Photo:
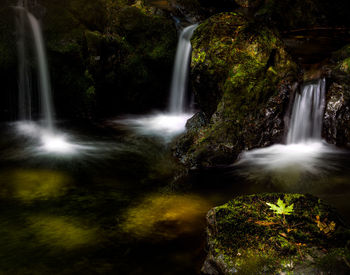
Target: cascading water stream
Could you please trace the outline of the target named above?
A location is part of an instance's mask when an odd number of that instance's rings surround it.
[[[187,83],[190,67],[190,61],[192,49],[190,40],[198,24],[185,27],[180,34],[176,54],[171,85],[168,112],[164,113],[157,113],[140,117],[130,117],[117,120],[116,123],[120,124],[132,129],[141,135],[160,136],[165,142],[169,142],[174,136],[186,131],[186,121],[194,115],[191,113],[186,113],[186,97]]]
[[[323,115],[325,106],[325,90],[326,86],[325,79],[321,79],[316,82],[305,84],[301,90],[301,94],[297,93],[294,99],[289,129],[287,135],[286,145],[282,144],[278,144],[265,148],[248,151],[243,153],[241,158],[236,165],[241,167],[241,173],[248,177],[258,177],[269,172],[298,173],[302,171],[317,175],[335,168],[326,159],[333,159],[333,155],[340,152],[321,140]],[[295,178],[295,174],[291,177],[287,176],[286,179]],[[280,174],[276,176],[280,179]]]
[[[25,34],[25,30],[27,16],[26,11],[23,7],[25,7],[26,3],[20,0],[18,3],[16,11],[17,15],[16,19],[17,33],[17,40],[18,62],[18,83],[19,95],[18,99],[19,109],[19,120],[31,120],[31,115],[32,111],[31,104],[31,89],[30,72],[27,57],[26,59],[27,53]]]
[[[28,18],[34,38],[36,52],[38,60],[38,70],[39,68],[38,76],[38,80],[40,85],[41,103],[42,114],[45,122],[45,126],[51,131],[53,130],[53,108],[51,90],[50,77],[48,69],[47,57],[45,51],[44,42],[40,25],[37,19],[29,12],[27,12]]]
[[[46,53],[41,27],[39,22],[35,17],[28,9],[28,0],[19,0],[18,4],[15,8],[17,16],[17,34],[19,73],[19,118],[24,121],[18,123],[16,128],[19,133],[29,137],[33,140],[39,140],[41,144],[34,143],[32,147],[41,153],[58,154],[74,154],[83,147],[68,142],[66,136],[55,132],[54,125],[54,111],[52,99],[50,78]],[[30,47],[28,47],[27,42],[32,42],[34,47],[35,53],[37,60],[37,67],[38,85],[40,98],[41,114],[44,125],[40,126],[31,121],[32,104],[30,79],[29,56]],[[36,1],[31,1],[30,6],[35,8],[37,4]],[[27,35],[27,28],[29,31]]]
[[[189,67],[192,49],[191,43],[190,41],[194,31],[197,28],[198,24],[194,24],[187,27],[183,29],[181,33],[179,38],[173,71],[170,93],[169,111],[172,113],[184,113],[185,110],[187,83],[190,66]]]
[[[32,101],[31,97],[30,72],[28,64],[28,48],[26,44],[27,41],[25,33],[27,24],[28,25],[33,36],[34,47],[37,58],[38,68],[38,75],[39,91],[41,99],[41,110],[45,128],[49,131],[53,132],[53,113],[54,115],[52,100],[50,78],[42,31],[39,22],[32,13],[29,12],[27,8],[27,1],[20,0],[16,8],[18,16],[17,24],[18,32],[18,44],[19,80],[19,115],[21,120],[31,120],[31,111]]]
[[[301,94],[297,93],[294,102],[292,114],[290,127],[288,133],[287,140],[287,144],[305,143],[311,141],[321,141],[322,121],[325,103],[325,80],[323,79],[315,83],[308,84],[303,86]]]

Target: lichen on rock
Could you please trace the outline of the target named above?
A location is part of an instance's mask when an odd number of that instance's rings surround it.
[[[236,198],[224,205],[216,207],[209,211],[207,216],[208,226],[208,241],[209,253],[202,269],[203,274],[324,274],[346,274],[349,270],[348,262],[350,255],[348,244],[350,233],[349,229],[335,211],[321,200],[311,195],[291,194],[280,194],[276,193],[245,196]],[[279,200],[292,209],[290,215],[276,214],[267,203],[274,204]]]

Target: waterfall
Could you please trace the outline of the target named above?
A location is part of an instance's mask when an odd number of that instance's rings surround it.
[[[161,137],[166,144],[171,141],[173,137],[180,134],[186,130],[186,121],[194,115],[191,113],[186,113],[185,103],[187,83],[190,66],[190,61],[192,49],[190,41],[197,24],[184,28],[180,34],[177,49],[173,71],[168,111],[163,113],[156,113],[144,116],[130,116],[119,119],[115,122],[121,126],[130,128],[138,134],[146,136],[154,136]]]
[[[18,99],[19,109],[19,120],[31,120],[31,112],[32,114],[31,105],[31,89],[30,72],[27,57],[26,59],[27,53],[25,34],[26,30],[25,26],[25,21],[27,17],[25,8],[23,8],[26,4],[21,1],[19,1],[16,12],[17,12],[16,24],[17,30],[17,40],[18,62],[18,85],[19,95]]]
[[[243,153],[239,161],[234,165],[242,167],[242,175],[249,177],[257,177],[272,176],[277,181],[281,180],[281,173],[285,173],[288,176],[283,180],[288,183],[298,181],[304,172],[314,175],[319,175],[335,168],[327,160],[332,159],[337,150],[323,142],[321,137],[323,117],[325,105],[326,79],[320,79],[320,80],[304,84],[301,88],[301,93],[297,93],[294,99],[290,123],[286,143],[288,144],[277,144],[264,148],[251,150]]]
[[[41,100],[41,104],[42,114],[46,125],[51,131],[53,128],[53,108],[51,92],[50,75],[49,77],[48,65],[45,50],[43,38],[41,28],[39,23],[37,19],[28,11],[28,17],[33,34],[34,38],[36,52],[38,60],[38,80],[40,87]]]
[[[190,40],[192,36],[195,29],[197,28],[198,24],[194,24],[183,29],[181,33],[179,38],[173,71],[171,86],[169,109],[170,113],[183,113],[185,110],[185,102],[187,86],[187,82],[188,78],[192,48]]]
[[[39,21],[27,9],[27,1],[19,1],[17,8],[19,16],[18,25],[17,23],[18,31],[19,78],[19,113],[21,119],[30,120],[31,118],[31,100],[30,77],[30,71],[28,68],[28,59],[25,35],[25,27],[27,22],[33,35],[35,52],[37,57],[39,91],[41,99],[41,111],[45,127],[49,130],[53,130],[53,116],[54,112],[53,108],[51,90],[50,77],[42,32]]]
[[[303,86],[301,94],[297,93],[295,98],[292,112],[291,121],[288,133],[287,140],[287,144],[291,144],[304,143],[308,141],[321,141],[322,121],[325,103],[325,79],[316,81],[316,83],[307,84]]]

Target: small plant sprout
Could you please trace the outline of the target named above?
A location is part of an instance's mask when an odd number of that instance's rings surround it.
[[[291,215],[293,211],[294,204],[292,204],[288,206],[280,199],[278,199],[277,204],[277,205],[270,203],[266,203],[269,207],[270,205],[270,210],[274,211],[276,215]]]
[[[286,225],[286,222],[285,215],[291,215],[293,211],[294,204],[292,204],[288,206],[285,204],[283,200],[279,199],[278,198],[277,205],[270,203],[266,203],[269,207],[270,205],[270,210],[274,211],[274,213],[278,215],[282,215],[283,218],[282,221],[283,224]]]

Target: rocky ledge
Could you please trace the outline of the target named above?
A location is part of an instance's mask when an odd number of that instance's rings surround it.
[[[350,231],[336,212],[329,206],[319,199],[311,195],[289,194],[261,194],[239,197],[222,206],[214,208],[207,214],[208,227],[207,231],[209,252],[202,269],[203,274],[217,275],[222,274],[350,274],[350,254],[349,247]]]

